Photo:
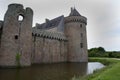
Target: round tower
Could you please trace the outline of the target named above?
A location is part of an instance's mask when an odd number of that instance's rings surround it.
[[[32,23],[33,13],[32,9],[28,8],[24,9],[23,6],[24,5],[18,4],[10,4],[8,7],[8,9],[6,13],[4,18],[2,34],[1,41],[0,59],[0,66],[5,66],[3,67],[8,66],[8,67],[11,66],[27,66],[31,65],[31,56],[32,48],[31,50],[32,42]]]
[[[87,18],[83,16],[80,15],[78,11],[74,8],[71,8],[71,12],[69,16],[65,18],[65,34],[68,40],[68,62],[87,62],[88,60],[87,45],[87,39],[86,32]]]

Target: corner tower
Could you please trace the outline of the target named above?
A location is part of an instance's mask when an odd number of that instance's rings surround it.
[[[3,25],[2,35],[1,39],[0,54],[0,66],[5,66],[3,67],[8,66],[8,67],[13,66],[27,66],[31,65],[31,56],[32,48],[31,50],[32,42],[32,24],[33,12],[31,8],[27,8],[25,9],[24,10],[23,5],[19,4],[10,4],[8,7],[8,9],[5,15]]]
[[[68,62],[87,62],[88,58],[87,51],[87,39],[86,32],[87,18],[83,16],[80,15],[78,11],[74,8],[71,8],[71,12],[69,16],[65,18],[65,34],[68,39]]]

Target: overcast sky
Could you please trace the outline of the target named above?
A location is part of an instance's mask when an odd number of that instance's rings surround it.
[[[0,20],[3,20],[4,15],[7,9],[8,4],[15,3],[19,3],[24,5],[24,7],[30,7],[33,9],[34,13],[33,24],[34,27],[35,23],[43,23],[45,20],[45,18],[52,19],[61,15],[68,16],[70,12],[70,8],[75,6],[76,8],[80,13],[82,15],[86,17],[87,17],[88,21],[87,28],[88,48],[97,47],[101,46],[105,48],[107,50],[112,51],[112,50],[116,51],[120,51],[120,0],[0,0]]]

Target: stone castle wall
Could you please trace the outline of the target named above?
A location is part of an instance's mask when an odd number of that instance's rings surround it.
[[[62,62],[66,62],[67,60],[67,40],[64,34],[63,33],[55,32],[44,31],[33,29],[33,39],[32,39],[33,41],[32,48],[33,46],[32,51],[33,49],[32,54],[32,63],[51,63]]]
[[[51,63],[62,62],[66,62],[67,60],[67,41],[54,39],[45,38],[39,37],[34,37],[33,40],[33,49],[32,60],[33,62],[31,63]]]

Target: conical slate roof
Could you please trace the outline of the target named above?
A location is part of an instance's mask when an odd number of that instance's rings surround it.
[[[81,16],[79,12],[74,8],[71,8],[71,12],[69,16]]]

